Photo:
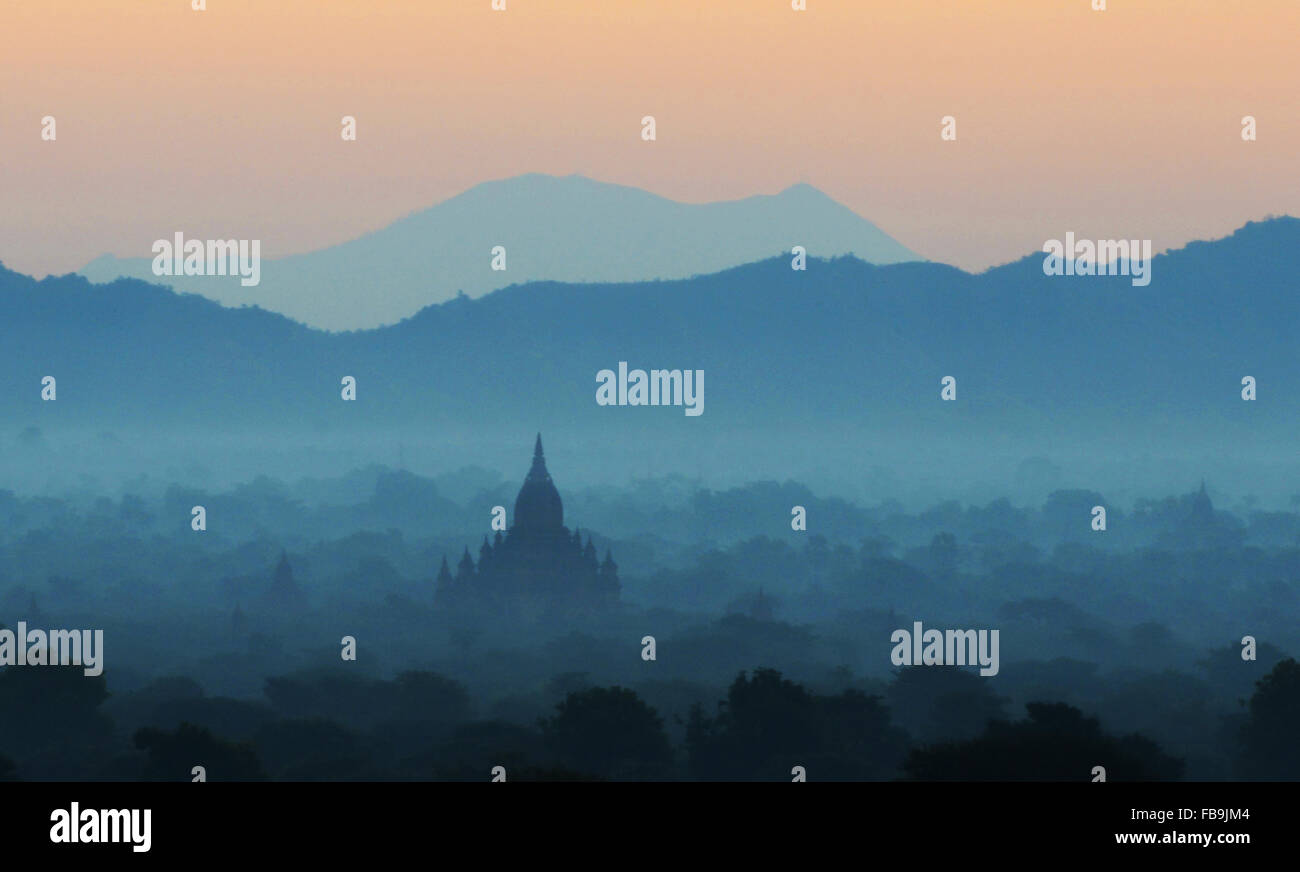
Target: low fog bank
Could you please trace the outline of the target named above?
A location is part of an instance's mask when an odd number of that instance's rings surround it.
[[[0,778],[187,778],[194,761],[203,760],[214,778],[483,778],[503,760],[518,778],[787,778],[793,764],[811,765],[822,778],[1088,777],[1099,753],[1111,760],[1111,779],[1300,777],[1300,763],[1279,756],[1297,726],[1273,715],[1300,686],[1288,658],[1300,651],[1300,498],[1289,473],[1181,459],[1106,467],[1108,476],[1084,476],[1057,455],[953,466],[946,481],[922,449],[908,466],[877,465],[879,447],[840,474],[798,479],[787,468],[825,466],[828,453],[753,453],[717,446],[718,469],[677,466],[664,454],[621,466],[629,447],[546,436],[548,468],[564,501],[564,523],[618,568],[617,601],[542,613],[480,605],[450,610],[437,596],[443,559],[454,574],[491,539],[494,506],[512,516],[534,435],[491,443],[428,440],[207,443],[93,436],[84,441],[25,430],[12,439],[0,498],[0,626],[102,630],[102,674],[0,664],[0,706],[30,714],[0,726]],[[997,631],[1000,641],[994,669],[899,664],[894,633],[926,628]],[[989,747],[1039,742],[1057,757],[1020,756],[1024,771],[983,772]],[[592,751],[611,735],[641,737],[609,758]],[[204,507],[205,530],[194,529],[194,507]],[[788,720],[789,734],[758,728]]]
[[[266,474],[289,484],[305,479],[338,479],[353,470],[374,465],[404,470],[451,488],[461,469],[479,469],[506,482],[518,482],[526,470],[533,432],[542,431],[553,470],[566,490],[629,488],[646,479],[678,477],[715,489],[737,487],[759,480],[800,481],[820,494],[870,504],[892,499],[913,512],[949,499],[976,505],[1003,497],[1019,504],[1042,503],[1053,490],[1086,489],[1104,493],[1110,505],[1131,508],[1140,499],[1181,493],[1205,479],[1217,496],[1247,509],[1287,510],[1300,492],[1300,459],[1274,442],[1207,441],[1198,433],[1159,441],[1061,437],[1045,441],[960,431],[935,434],[841,433],[829,427],[806,433],[792,427],[782,438],[742,431],[619,438],[618,431],[596,433],[540,426],[531,430],[346,432],[251,432],[80,430],[31,424],[0,430],[0,487],[26,496],[159,496],[170,486],[229,491]],[[1152,444],[1178,447],[1155,452]],[[449,494],[460,502],[473,494]]]

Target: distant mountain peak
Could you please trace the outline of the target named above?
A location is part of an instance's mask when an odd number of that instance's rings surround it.
[[[791,185],[779,192],[781,196],[789,195],[798,196],[814,195],[829,198],[829,196],[819,189],[808,183],[804,182],[800,182]]]
[[[860,216],[807,183],[796,183],[777,194],[706,203],[683,203],[644,190],[573,174],[565,176],[532,173],[481,183],[434,206],[411,213],[380,230],[338,245],[305,254],[262,261],[261,284],[243,288],[237,278],[220,276],[154,277],[151,255],[127,259],[98,257],[79,272],[99,283],[124,275],[198,294],[230,306],[256,305],[314,327],[330,330],[362,329],[396,323],[429,305],[453,299],[460,290],[475,298],[508,285],[543,281],[620,283],[710,274],[802,245],[812,257],[851,254],[877,265],[922,259]],[[505,250],[501,257],[492,254],[498,245]]]

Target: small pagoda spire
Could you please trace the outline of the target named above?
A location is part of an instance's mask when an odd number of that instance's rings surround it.
[[[549,480],[550,477],[546,465],[540,433],[539,431],[536,438],[533,460],[527,478],[533,480]]]

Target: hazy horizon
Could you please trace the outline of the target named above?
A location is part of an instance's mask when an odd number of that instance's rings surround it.
[[[346,242],[487,181],[532,172],[585,175],[685,202],[732,200],[809,182],[926,258],[976,270],[1013,259],[1070,229],[1089,238],[1150,238],[1158,250],[1220,235],[1263,215],[1300,213],[1300,179],[1290,165],[1300,146],[1290,34],[1300,29],[1300,8],[1287,0],[1242,4],[1156,0],[1094,12],[1087,1],[1054,3],[1019,0],[959,8],[937,0],[878,6],[822,0],[795,14],[786,2],[628,3],[511,4],[507,12],[404,0],[361,15],[348,0],[223,1],[196,13],[186,3],[49,1],[0,7],[0,84],[9,99],[0,118],[1,260],[36,276],[69,272],[107,252],[129,257],[180,228],[201,238],[261,238],[268,256],[288,256]],[[658,140],[642,142],[639,122],[648,114],[657,119]],[[341,117],[357,119],[357,141],[340,141]],[[1241,119],[1258,119],[1258,141],[1241,140]],[[58,141],[42,141],[42,118],[57,118]],[[939,139],[945,116],[956,118],[957,140]]]

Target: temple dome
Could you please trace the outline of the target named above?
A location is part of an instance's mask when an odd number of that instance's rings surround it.
[[[540,435],[538,434],[531,468],[515,501],[513,529],[522,532],[556,531],[563,527],[563,510],[561,498],[546,468]]]

